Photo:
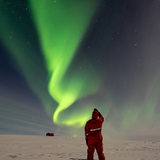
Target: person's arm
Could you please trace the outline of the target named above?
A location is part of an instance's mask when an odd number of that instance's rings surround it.
[[[86,144],[88,147],[88,140],[89,132],[89,128],[88,123],[86,123],[85,128],[85,136]]]

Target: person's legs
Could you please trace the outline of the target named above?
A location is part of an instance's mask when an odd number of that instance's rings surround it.
[[[103,151],[103,145],[102,141],[99,141],[96,146],[96,150],[98,155],[99,160],[105,160],[105,157]]]
[[[95,148],[95,143],[93,138],[89,138],[88,141],[88,145],[87,156],[87,160],[93,160]]]
[[[87,156],[87,160],[93,160],[93,159],[95,148],[93,144],[88,144]]]

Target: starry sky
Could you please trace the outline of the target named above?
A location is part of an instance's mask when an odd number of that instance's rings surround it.
[[[0,0],[0,17],[1,21],[0,26],[0,134],[38,134],[42,135],[48,132],[54,132],[58,135],[63,135],[67,134],[75,136],[84,134],[83,128],[87,120],[90,119],[93,108],[98,108],[103,114],[105,118],[103,129],[103,133],[109,137],[116,136],[135,137],[153,136],[155,137],[160,136],[160,129],[159,125],[160,117],[160,70],[160,21],[159,17],[160,13],[160,0],[136,0],[132,1],[124,0],[36,0]]]

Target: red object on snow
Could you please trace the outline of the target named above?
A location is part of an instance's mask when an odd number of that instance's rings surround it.
[[[48,132],[47,134],[46,132],[46,136],[54,136],[54,133],[52,133]]]

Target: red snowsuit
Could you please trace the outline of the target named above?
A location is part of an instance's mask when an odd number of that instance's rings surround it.
[[[103,151],[103,145],[102,141],[103,139],[101,131],[102,127],[102,124],[104,120],[103,116],[99,113],[101,112],[94,113],[96,112],[94,110],[92,114],[92,119],[91,119],[87,122],[85,126],[85,130],[86,142],[88,146],[87,155],[87,160],[93,160],[93,157],[95,149],[96,149],[98,156],[99,160],[105,160],[105,157]]]

